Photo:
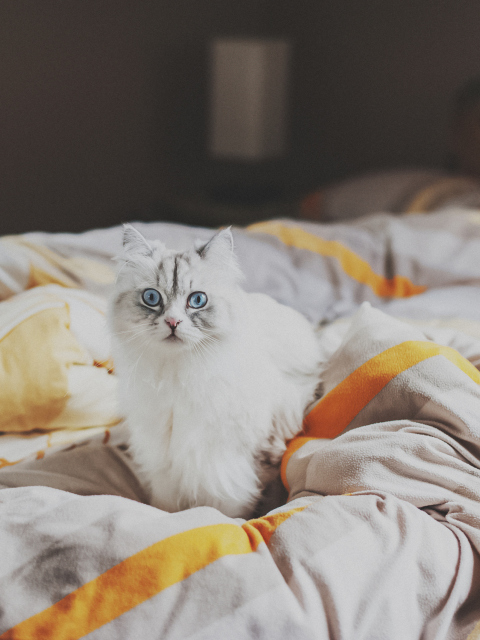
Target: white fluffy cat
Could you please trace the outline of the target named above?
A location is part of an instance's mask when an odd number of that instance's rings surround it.
[[[247,293],[240,287],[241,274],[233,250],[233,238],[229,229],[218,232],[205,246],[184,252],[169,251],[159,240],[149,243],[131,225],[125,225],[124,246],[110,311],[114,361],[119,380],[120,400],[130,433],[130,449],[155,506],[168,511],[175,511],[198,505],[209,505],[232,517],[250,517],[258,505],[265,487],[278,477],[278,468],[287,440],[300,430],[306,408],[313,399],[318,380],[318,346],[313,327],[302,315],[262,294]]]

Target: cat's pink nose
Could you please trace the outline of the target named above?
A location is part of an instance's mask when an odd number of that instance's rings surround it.
[[[173,329],[175,329],[181,322],[182,321],[171,317],[167,317],[166,319],[165,317],[165,322]]]

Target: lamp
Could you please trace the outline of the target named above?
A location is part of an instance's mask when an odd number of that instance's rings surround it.
[[[251,162],[283,158],[286,147],[287,93],[290,47],[288,41],[281,39],[262,39],[218,38],[213,40],[211,47],[211,61],[209,150],[213,159]]]

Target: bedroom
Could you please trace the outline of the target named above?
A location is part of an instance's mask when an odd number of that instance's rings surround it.
[[[6,551],[0,596],[2,638],[53,637],[315,637],[462,638],[478,636],[479,465],[478,438],[471,429],[479,399],[472,365],[480,362],[478,190],[474,167],[452,141],[451,112],[459,90],[480,75],[478,30],[480,7],[473,1],[337,2],[124,2],[4,2],[0,7],[1,86],[0,285],[2,363],[0,460],[2,511],[1,548]],[[324,399],[322,420],[333,425],[368,434],[363,441],[348,431],[347,446],[322,450],[318,436],[284,459],[291,503],[272,516],[240,524],[211,509],[199,508],[168,516],[147,506],[144,490],[122,458],[112,369],[103,315],[113,276],[111,257],[121,250],[121,223],[133,221],[149,240],[162,233],[172,246],[210,237],[214,229],[231,224],[247,290],[266,293],[321,325],[328,354],[342,341],[350,318],[364,300],[389,316],[357,317],[366,352],[358,352],[356,339],[346,340],[342,359],[333,359]],[[212,41],[227,37],[286,41],[290,48],[284,154],[253,161],[218,159],[208,149]],[[412,448],[400,442],[401,457],[381,449],[377,463],[358,470],[349,455],[369,460],[368,442],[376,442],[373,426],[401,420],[441,433],[435,451],[423,449],[426,432],[401,431],[419,439]],[[338,385],[399,341],[422,346],[414,367],[395,357],[404,366],[373,399],[362,394],[385,370],[360,370],[358,387]],[[467,152],[476,135],[474,117],[471,132],[459,137]],[[333,459],[342,471],[338,478],[328,470]],[[468,359],[452,362],[452,347]],[[193,535],[199,527],[205,535],[204,546]],[[390,316],[411,320],[399,328]],[[217,526],[227,531],[220,545]]]

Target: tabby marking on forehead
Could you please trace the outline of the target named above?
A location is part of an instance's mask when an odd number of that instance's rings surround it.
[[[180,253],[164,257],[158,266],[157,275],[158,286],[161,286],[170,299],[186,293],[186,287],[183,285],[191,265],[188,255]]]
[[[172,286],[171,293],[172,297],[174,297],[179,294],[178,293],[178,267],[179,255],[176,255],[174,259],[174,266],[172,280]]]

